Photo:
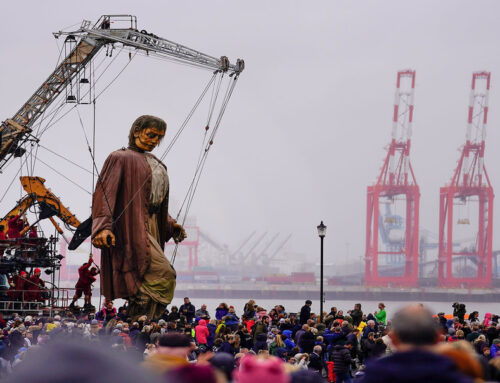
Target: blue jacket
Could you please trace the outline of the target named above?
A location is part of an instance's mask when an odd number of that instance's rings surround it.
[[[215,338],[215,333],[217,326],[209,323],[208,325],[207,323],[207,327],[209,331],[209,334],[207,338],[207,346],[211,348],[213,346]]]
[[[228,310],[224,309],[217,308],[216,311],[216,319],[218,320],[222,320],[222,318],[228,314]]]
[[[295,347],[295,343],[290,339],[291,334],[292,336],[292,331],[290,330],[286,330],[282,332],[284,336],[285,334],[286,338],[284,342],[288,351]]]
[[[334,345],[340,344],[344,345],[346,343],[345,340],[346,334],[342,332],[338,333],[329,330],[325,330],[324,334],[323,335],[324,340],[327,345],[327,350],[331,350]]]
[[[368,334],[372,332],[376,333],[376,328],[373,328],[373,329],[368,326],[366,326],[363,330],[362,334],[362,338],[368,338]]]
[[[239,320],[237,316],[233,313],[234,314],[228,313],[226,316],[225,324],[228,326],[237,325],[239,324]],[[231,318],[228,318],[229,317]]]
[[[225,352],[234,355],[235,353],[235,349],[233,345],[227,342],[223,342],[218,352]]]
[[[490,352],[491,358],[494,358],[498,352],[499,351],[499,347],[497,345],[493,344],[490,348]]]
[[[367,363],[364,376],[359,383],[397,383],[401,382],[410,383],[473,383],[472,379],[460,373],[457,369],[453,361],[443,356],[430,352],[418,349],[414,349],[406,352],[399,352],[383,358],[375,359]]]

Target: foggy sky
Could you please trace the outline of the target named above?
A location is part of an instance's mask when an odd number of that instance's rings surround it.
[[[1,2],[0,120],[10,118],[48,76],[55,65],[62,40],[55,41],[51,33],[86,19],[95,21],[103,14],[131,13],[138,17],[139,28],[217,57],[226,54],[232,61],[241,56],[247,63],[228,108],[191,210],[202,230],[233,248],[254,230],[294,235],[286,248],[311,260],[320,252],[316,227],[322,219],[328,227],[325,246],[327,262],[344,262],[348,243],[350,257],[360,259],[365,248],[366,187],[376,180],[390,137],[396,71],[407,68],[416,69],[415,110],[411,160],[421,191],[421,226],[437,233],[438,221],[439,187],[449,181],[460,154],[457,150],[464,142],[471,73],[477,70],[491,70],[492,78],[485,161],[494,188],[500,186],[500,102],[499,3],[495,1],[254,1],[250,2],[204,1],[86,1],[77,5],[63,1]],[[209,79],[209,72],[137,56],[97,103],[96,159],[99,169],[110,151],[125,146],[129,127],[140,114],[154,114],[165,119],[170,128],[161,152]],[[202,140],[206,108],[197,123],[191,126],[166,159],[174,205],[184,198]],[[92,165],[76,113],[72,112],[44,135],[40,143],[92,169]],[[34,173],[47,179],[47,184],[82,221],[89,215],[90,197],[39,162]],[[40,148],[39,157],[91,190],[91,177]],[[2,216],[21,195],[18,182],[0,205]],[[19,167],[19,158],[1,177],[1,195]],[[102,82],[110,81],[129,60],[123,53]],[[80,109],[88,135],[92,129],[92,111],[83,105]],[[495,212],[494,249],[499,249],[500,210]]]

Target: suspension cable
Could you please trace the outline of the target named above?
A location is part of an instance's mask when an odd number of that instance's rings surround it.
[[[201,102],[210,87],[211,84],[214,80],[217,73],[215,72],[214,74],[198,99],[186,118],[183,123],[174,136],[171,142],[164,152],[160,158],[160,162],[158,162],[155,166],[160,166],[160,163],[166,156],[172,147],[176,140],[177,140],[189,121]],[[128,208],[135,199],[146,184],[147,182],[147,178],[137,190],[132,197],[127,203],[120,213],[117,218],[113,220],[113,224],[117,222]]]
[[[200,162],[199,162],[187,194],[187,203],[181,225],[184,226],[188,214],[201,177],[201,175],[207,159],[209,151],[213,144],[215,136],[217,132],[224,114],[237,82],[238,76],[236,75],[233,81],[229,84],[218,115],[215,125],[204,153]],[[176,243],[171,258],[172,266],[175,262],[178,247],[178,243]],[[186,196],[176,217],[179,218],[186,200]]]

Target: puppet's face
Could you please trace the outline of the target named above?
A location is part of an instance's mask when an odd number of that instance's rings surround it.
[[[152,151],[159,143],[164,136],[165,135],[165,131],[160,130],[155,127],[147,128],[140,131],[134,133],[135,143],[136,147],[147,152]]]

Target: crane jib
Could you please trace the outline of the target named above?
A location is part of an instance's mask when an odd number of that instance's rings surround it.
[[[53,102],[74,80],[104,45],[113,44],[121,44],[125,47],[133,48],[177,61],[218,72],[229,72],[231,76],[238,76],[244,69],[245,65],[243,60],[239,59],[232,65],[227,57],[216,58],[185,46],[137,29],[136,17],[129,15],[104,15],[92,28],[89,21],[84,21],[80,29],[73,32],[60,32],[54,33],[55,38],[65,35],[67,40],[75,41],[75,46],[45,81],[12,118],[5,121],[0,125],[0,172],[12,157],[21,157],[26,150],[22,147],[29,141],[38,141],[38,137],[32,135],[32,128],[34,124],[44,113]],[[125,28],[113,28],[115,22],[119,23],[124,21],[130,24]]]

